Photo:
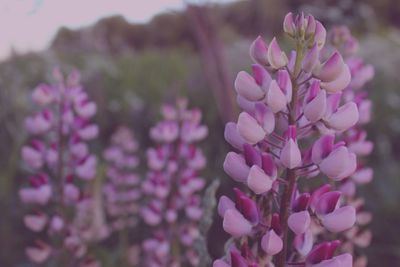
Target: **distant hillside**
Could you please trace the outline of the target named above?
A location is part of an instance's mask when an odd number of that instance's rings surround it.
[[[189,19],[184,11],[181,12],[165,13],[155,16],[149,23],[143,24],[135,24],[129,23],[126,19],[121,16],[114,16],[102,19],[92,26],[77,30],[73,30],[66,28],[61,28],[56,35],[51,44],[51,48],[59,52],[79,52],[94,51],[116,53],[123,51],[130,50],[136,51],[151,47],[161,48],[178,47],[187,47],[191,49],[196,49],[195,39],[191,27]],[[218,19],[218,25],[229,33],[234,34],[251,36],[256,34],[263,24],[269,27],[262,27],[270,31],[276,30],[281,26],[277,24],[278,19],[286,9],[282,4],[284,1],[275,0],[269,1],[259,1],[240,1],[224,5],[212,5],[209,10],[213,18]]]
[[[391,23],[399,25],[400,2],[392,1],[377,1],[369,0],[365,1],[353,0],[348,1],[292,0],[244,0],[226,4],[214,4],[209,7],[209,12],[224,35],[253,37],[259,34],[270,34],[279,32],[281,27],[281,19],[284,14],[289,11],[295,12],[299,10],[312,13],[326,24],[335,23],[344,23],[359,30],[363,30],[376,26],[378,18],[385,23]],[[102,19],[92,26],[76,30],[61,27],[52,42],[51,47],[55,51],[63,53],[69,53],[94,51],[112,53],[119,53],[127,50],[136,51],[153,47],[159,48],[184,47],[191,49],[196,49],[196,43],[186,11],[172,12],[156,15],[150,22],[143,24],[136,24],[130,23],[120,16],[115,16]]]

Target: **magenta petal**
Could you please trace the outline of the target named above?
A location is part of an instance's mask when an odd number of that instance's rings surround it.
[[[250,168],[250,170],[247,181],[248,187],[256,194],[262,194],[269,191],[272,187],[273,182],[274,180],[263,171],[259,166],[255,165]]]
[[[241,136],[242,136],[244,140],[251,144],[255,144],[264,139],[266,133],[263,128],[259,125],[255,118],[254,118],[246,112],[242,112],[239,116],[237,124],[238,131]]]
[[[288,225],[291,230],[297,235],[303,234],[309,227],[311,222],[311,219],[309,214],[308,211],[301,211],[299,212],[293,213],[289,216],[288,221]]]
[[[290,169],[300,166],[301,162],[301,153],[298,146],[293,139],[289,139],[285,144],[282,150],[281,149],[280,159],[281,163],[286,167]]]
[[[224,171],[233,179],[236,181],[241,182],[246,182],[250,168],[247,165],[244,158],[241,155],[234,152],[229,152],[227,155],[223,164]]]
[[[341,195],[341,191],[330,191],[332,192],[328,192],[324,193],[319,197],[315,206],[316,213],[319,214],[327,214],[333,212],[339,205],[339,200]]]
[[[250,222],[244,218],[244,217],[240,212],[235,209],[229,209],[225,212],[223,220],[223,229],[234,237],[238,237],[246,235],[250,233],[252,229],[252,226]]]
[[[283,247],[283,243],[281,238],[276,234],[274,230],[270,230],[262,237],[261,244],[262,249],[269,255],[273,255],[277,254],[281,251]]]
[[[320,217],[321,221],[325,228],[332,232],[336,233],[341,232],[350,228],[353,226],[356,220],[356,212],[354,207],[350,206],[344,206],[346,207],[339,208],[333,211],[333,212],[323,216]]]
[[[238,94],[239,94],[248,100],[252,101],[256,101],[261,99],[264,95],[264,92],[256,82],[253,77],[246,72],[244,71],[240,71],[237,76],[235,82],[235,88]]]
[[[327,122],[328,126],[333,129],[339,131],[343,131],[348,129],[355,125],[358,122],[359,116],[357,105],[353,102],[349,102],[338,108],[338,110],[330,116]]]

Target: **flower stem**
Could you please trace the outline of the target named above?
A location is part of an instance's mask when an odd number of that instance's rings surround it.
[[[296,182],[296,173],[295,169],[287,169],[286,180],[288,184],[284,188],[281,200],[280,209],[280,218],[282,229],[282,233],[283,247],[281,252],[277,256],[276,263],[276,267],[285,267],[288,249],[288,222],[289,212],[291,200],[295,186]],[[292,74],[291,72],[291,76],[293,87],[293,92],[292,99],[290,105],[288,120],[288,125],[295,125],[297,117],[296,114],[296,108],[298,97],[298,86],[297,79],[300,73],[301,69],[301,65],[303,57],[303,47],[302,43],[298,41],[296,44],[296,59],[294,69]]]

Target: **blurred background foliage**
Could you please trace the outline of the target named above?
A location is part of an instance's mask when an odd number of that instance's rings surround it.
[[[21,222],[22,210],[16,194],[19,182],[25,177],[19,170],[20,148],[26,137],[22,126],[24,117],[32,108],[28,93],[39,83],[50,80],[51,69],[55,66],[61,66],[66,72],[74,67],[81,71],[83,83],[98,104],[99,110],[96,119],[102,129],[100,137],[93,146],[99,154],[105,146],[112,131],[120,124],[125,124],[135,130],[142,148],[148,147],[150,142],[147,135],[149,128],[158,118],[160,103],[173,100],[178,96],[187,96],[192,106],[196,106],[204,110],[204,119],[210,130],[210,137],[202,144],[209,163],[204,175],[210,181],[221,178],[221,185],[218,194],[227,193],[232,185],[222,170],[222,161],[228,148],[223,139],[224,120],[236,114],[224,116],[229,98],[229,92],[215,87],[233,87],[233,79],[237,70],[249,68],[248,46],[258,34],[269,40],[272,35],[280,33],[283,16],[289,11],[311,12],[329,28],[333,25],[347,24],[360,40],[362,56],[376,67],[376,77],[368,85],[374,105],[373,121],[369,126],[369,136],[376,144],[370,163],[375,168],[375,180],[361,191],[375,216],[372,226],[374,237],[372,244],[368,249],[371,266],[400,266],[400,164],[400,72],[400,1],[392,0],[369,1],[353,0],[313,0],[250,0],[221,5],[209,5],[195,9],[206,17],[201,17],[206,23],[203,36],[195,18],[196,14],[188,10],[157,15],[146,24],[131,24],[122,17],[116,16],[102,19],[92,26],[76,30],[61,27],[47,50],[39,53],[15,54],[0,64],[0,266],[28,266],[23,255],[23,248],[29,237]],[[225,236],[222,232],[220,221],[216,219],[208,235],[208,247],[212,257],[221,255]],[[200,40],[204,36],[213,42],[207,47]],[[214,52],[220,56],[221,61],[214,61],[212,56]],[[215,72],[207,71],[209,67],[216,67]],[[141,167],[143,172],[145,168],[144,162]],[[221,76],[229,82],[224,83]]]

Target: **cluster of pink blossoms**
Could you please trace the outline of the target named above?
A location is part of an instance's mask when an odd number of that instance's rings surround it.
[[[218,207],[218,213],[223,219],[223,229],[232,236],[232,241],[227,246],[228,251],[225,257],[214,262],[214,267],[274,266],[278,267],[291,266],[346,267],[353,266],[353,256],[345,250],[347,240],[328,240],[340,233],[355,234],[353,224],[364,220],[357,216],[358,207],[352,199],[351,183],[368,180],[368,174],[371,170],[362,166],[357,160],[357,155],[367,155],[373,147],[365,139],[365,133],[359,126],[369,120],[371,104],[364,93],[355,92],[372,77],[373,71],[358,59],[342,55],[339,50],[325,45],[327,34],[322,24],[310,15],[293,15],[289,12],[283,23],[284,31],[293,39],[295,49],[287,56],[274,37],[268,46],[259,36],[251,45],[250,54],[254,62],[251,75],[243,71],[238,73],[235,83],[238,104],[244,110],[239,116],[237,123],[229,122],[225,129],[225,139],[237,150],[228,153],[224,163],[224,170],[232,179],[247,186],[247,194],[235,188],[235,200],[222,195]],[[347,38],[341,45],[349,49],[354,43],[354,38]],[[331,36],[339,45],[337,32]]]
[[[119,231],[136,225],[139,207],[137,203],[141,196],[141,192],[139,187],[140,183],[140,177],[134,172],[139,163],[139,159],[135,154],[138,148],[138,144],[135,139],[133,134],[129,128],[123,127],[119,127],[111,138],[111,145],[104,151],[103,155],[108,163],[107,173],[108,181],[104,187],[104,192],[106,199],[106,209],[110,219],[110,228],[114,231]]]
[[[96,104],[91,101],[79,82],[79,75],[76,71],[71,73],[64,81],[63,75],[56,69],[53,74],[55,85],[40,84],[32,93],[32,99],[38,109],[33,115],[28,117],[25,122],[26,129],[31,136],[29,143],[22,148],[22,157],[27,169],[33,174],[24,182],[19,194],[22,202],[26,205],[29,212],[24,218],[24,222],[27,228],[38,234],[38,238],[31,245],[26,248],[26,254],[32,262],[42,264],[47,261],[58,266],[65,264],[70,264],[86,266],[96,261],[87,256],[87,242],[82,236],[79,229],[75,224],[75,215],[78,205],[89,197],[84,191],[83,187],[86,181],[92,180],[96,174],[96,156],[90,154],[87,142],[98,136],[98,127],[89,121],[96,113]]]
[[[204,139],[208,132],[207,126],[201,125],[202,113],[196,109],[188,110],[186,99],[177,100],[176,106],[164,105],[161,112],[164,119],[151,129],[150,136],[157,143],[156,147],[147,150],[147,154],[149,171],[142,185],[142,190],[147,196],[147,204],[142,208],[141,213],[145,222],[153,228],[152,237],[145,240],[143,246],[145,266],[154,267],[177,267],[187,264],[198,266],[199,258],[193,246],[199,236],[198,223],[202,215],[201,200],[199,193],[205,185],[204,179],[197,173],[206,166],[206,160],[201,150],[195,144]]]

